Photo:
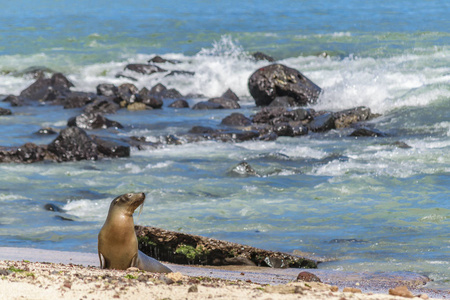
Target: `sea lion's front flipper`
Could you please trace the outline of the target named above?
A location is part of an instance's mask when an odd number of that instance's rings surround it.
[[[131,260],[129,268],[130,267],[138,267],[139,269],[138,264],[138,254],[136,253]]]
[[[100,269],[105,269],[106,267],[106,261],[103,255],[99,252],[98,252],[100,263]]]

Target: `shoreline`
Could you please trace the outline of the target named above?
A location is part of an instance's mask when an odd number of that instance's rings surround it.
[[[450,291],[428,289],[425,284],[426,277],[418,274],[402,272],[386,273],[361,273],[314,269],[275,269],[263,267],[230,266],[226,267],[198,266],[190,266],[167,264],[175,272],[168,276],[145,272],[109,270],[98,269],[98,258],[96,253],[89,253],[49,250],[30,248],[0,247],[0,269],[6,270],[11,267],[33,273],[32,276],[16,273],[0,277],[0,295],[7,290],[15,293],[7,295],[13,297],[29,297],[24,292],[33,290],[33,298],[46,298],[47,293],[53,291],[65,299],[82,299],[83,295],[93,299],[107,295],[122,298],[130,293],[148,297],[168,297],[172,299],[206,299],[210,295],[232,299],[253,297],[257,298],[288,299],[292,296],[308,299],[340,299],[350,293],[343,293],[344,288],[360,289],[362,293],[351,293],[353,299],[403,299],[389,295],[389,289],[399,286],[406,286],[414,295],[436,299],[450,299]],[[297,275],[304,270],[319,277],[325,283],[309,282],[295,282]],[[113,278],[120,283],[127,277],[130,281],[124,282],[124,290],[108,289],[103,278]],[[199,292],[186,294],[187,290],[196,285]],[[145,281],[133,280],[143,274],[148,277]],[[21,284],[20,288],[6,288]],[[104,283],[92,283],[97,279]],[[174,285],[164,281],[175,281]],[[79,285],[79,291],[72,288]],[[302,292],[291,295],[292,291]],[[62,281],[60,285],[51,283]]]

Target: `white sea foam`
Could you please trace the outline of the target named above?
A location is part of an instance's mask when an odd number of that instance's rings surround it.
[[[83,219],[83,221],[95,221],[104,220],[108,212],[109,206],[112,199],[104,199],[95,201],[84,199],[76,200],[70,201],[62,207],[69,214]]]
[[[343,59],[333,57],[329,58],[310,56],[293,57],[282,60],[282,63],[299,70],[322,88],[323,93],[314,108],[338,110],[362,105],[370,107],[374,112],[383,113],[403,106],[425,106],[437,100],[450,97],[450,91],[446,85],[450,78],[450,67],[445,63],[450,50],[445,47],[441,49],[380,58],[349,56]],[[181,61],[175,65],[167,63],[160,66],[169,71],[180,70],[195,72],[194,76],[180,75],[165,77],[167,72],[145,75],[123,70],[126,63],[145,63],[156,54],[126,54],[114,61],[79,65],[72,59],[61,54],[55,58],[44,54],[37,54],[28,56],[12,55],[0,57],[0,64],[3,70],[19,70],[34,65],[53,66],[58,63],[65,67],[56,69],[62,71],[76,84],[75,90],[95,92],[96,86],[101,83],[112,83],[118,85],[131,81],[125,78],[115,78],[119,72],[137,79],[134,83],[138,88],[151,87],[160,82],[170,88],[175,88],[183,94],[202,94],[208,97],[219,96],[230,87],[240,98],[251,99],[247,84],[249,76],[258,68],[269,63],[265,61],[256,62],[249,58],[248,54],[238,41],[233,40],[228,36],[224,36],[210,47],[203,49],[193,56],[174,53],[163,55],[168,58]],[[0,78],[0,94],[17,94],[34,81],[30,78],[16,77],[4,73]],[[332,34],[336,37],[347,37],[347,32]]]

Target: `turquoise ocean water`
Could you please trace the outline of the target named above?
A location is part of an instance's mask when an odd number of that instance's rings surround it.
[[[220,95],[230,87],[241,99],[242,113],[250,115],[258,111],[247,89],[247,78],[258,68],[268,63],[250,59],[251,52],[261,51],[302,72],[322,88],[323,92],[314,109],[340,110],[363,105],[382,115],[370,123],[390,135],[386,138],[348,138],[349,130],[339,130],[297,138],[283,138],[270,142],[219,143],[210,141],[141,151],[133,149],[130,158],[70,163],[0,164],[0,245],[96,252],[96,236],[105,218],[110,201],[117,195],[132,191],[143,191],[149,196],[137,223],[214,237],[274,250],[308,252],[337,260],[322,264],[321,268],[356,271],[410,271],[428,275],[434,280],[430,286],[449,290],[450,273],[450,20],[450,3],[446,1],[232,1],[107,1],[47,1],[0,1],[0,95],[18,94],[35,80],[21,73],[27,67],[44,66],[63,73],[75,84],[74,90],[93,91],[99,83],[124,84],[128,79],[114,77],[119,72],[135,77],[138,89],[161,83],[184,94],[203,94],[205,99],[188,99],[191,103]],[[108,117],[125,125],[118,133],[100,129],[96,134],[127,136],[137,135],[155,141],[168,134],[182,135],[194,125],[219,127],[221,119],[233,112],[225,110],[205,112],[169,109],[166,102],[162,110],[139,112],[120,111]],[[0,146],[18,146],[28,142],[47,145],[53,138],[33,135],[41,127],[65,128],[67,119],[81,112],[48,105],[15,107],[0,101],[0,107],[11,109],[15,115],[0,117]],[[133,62],[144,63],[155,55],[182,61],[178,65],[164,64],[165,69],[193,71],[195,76],[164,77],[165,73],[146,76],[123,72],[124,65]],[[229,175],[229,169],[245,159],[264,177],[234,177]],[[74,222],[64,221],[42,208],[47,203],[58,204]],[[409,150],[391,146],[397,140],[410,144]]]

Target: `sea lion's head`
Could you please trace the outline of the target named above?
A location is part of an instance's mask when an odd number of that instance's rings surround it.
[[[136,209],[138,207],[144,203],[145,198],[145,194],[143,193],[127,193],[117,197],[111,202],[110,211],[113,209],[119,208],[132,215]]]

